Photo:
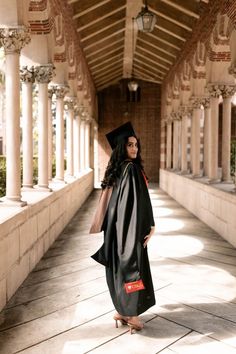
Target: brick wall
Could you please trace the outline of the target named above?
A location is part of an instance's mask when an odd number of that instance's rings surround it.
[[[161,128],[160,124],[161,118],[160,114],[161,104],[161,87],[157,84],[142,81],[138,82],[141,89],[140,102],[127,102],[127,80],[122,80],[121,83],[107,88],[101,91],[98,95],[98,103],[99,111],[98,116],[99,128],[98,133],[99,151],[99,179],[102,180],[106,166],[110,156],[111,151],[104,135],[127,121],[131,121],[137,134],[141,141],[142,153],[142,158],[144,161],[145,170],[151,182],[157,182],[159,177],[160,157],[160,132]]]

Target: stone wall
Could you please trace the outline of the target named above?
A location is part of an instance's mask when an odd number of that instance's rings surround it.
[[[0,311],[9,300],[30,272],[36,265],[65,227],[76,212],[87,198],[93,189],[93,172],[90,170],[77,179],[73,179],[66,184],[55,184],[55,191],[50,193],[40,192],[22,193],[22,199],[27,200],[28,204],[25,208],[9,208],[2,206],[0,208]]]
[[[219,190],[212,186],[197,182],[192,179],[188,178],[166,170],[160,170],[160,187],[178,202],[218,233],[231,244],[236,247],[236,194]]]
[[[132,102],[128,101],[129,96],[127,90],[127,80],[123,80],[119,85],[115,85],[101,91],[98,96],[99,116],[98,120],[99,124],[99,180],[103,178],[104,173],[111,151],[104,135],[127,121],[131,121],[138,137],[140,138],[142,150],[142,158],[144,161],[145,170],[151,182],[157,182],[159,178],[160,156],[160,128],[161,90],[160,85],[148,82],[139,81],[140,93],[140,101]]]

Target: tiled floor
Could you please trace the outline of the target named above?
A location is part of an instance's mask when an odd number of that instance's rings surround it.
[[[236,250],[208,227],[197,219],[162,191],[154,187],[150,190],[156,222],[156,232],[149,244],[149,252],[156,296],[157,304],[142,316],[146,326],[141,332],[130,335],[127,326],[120,326],[117,330],[112,319],[114,311],[107,289],[103,268],[89,257],[102,244],[102,235],[89,235],[88,230],[97,200],[99,191],[93,193],[14,296],[0,316],[0,354],[80,354],[84,353],[105,354],[121,353],[126,354],[149,354],[160,353],[199,354],[206,353],[223,354],[236,353]]]

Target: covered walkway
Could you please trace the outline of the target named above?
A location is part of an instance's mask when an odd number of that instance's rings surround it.
[[[22,353],[27,354],[52,354],[111,353],[138,354],[161,353],[165,354],[178,353],[198,354],[207,353],[236,353],[236,250],[212,230],[182,207],[164,192],[156,188],[156,183],[150,190],[157,225],[156,232],[149,245],[149,250],[157,304],[142,316],[145,323],[144,330],[131,336],[126,325],[116,329],[112,320],[114,310],[106,286],[103,267],[95,263],[90,256],[102,243],[102,235],[88,235],[88,230],[99,192],[94,191],[15,294],[0,315],[0,354]]]

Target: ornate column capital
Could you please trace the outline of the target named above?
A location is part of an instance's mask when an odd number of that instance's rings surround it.
[[[54,89],[51,85],[48,89],[48,98],[51,99],[52,99],[52,97],[54,93]]]
[[[180,114],[178,113],[180,112],[172,112],[171,115],[173,121],[179,121],[181,118]]]
[[[192,111],[192,107],[188,105],[181,105],[180,108],[180,114],[181,116],[188,115],[188,116],[191,115]]]
[[[220,94],[221,96],[221,91],[220,87],[218,83],[211,83],[207,85],[207,89],[211,97],[215,98],[219,98]]]
[[[26,66],[22,66],[20,70],[20,78],[23,83],[34,83],[35,79],[34,74],[34,67],[32,66],[30,67]]]
[[[65,106],[65,110],[75,110],[76,106],[76,97],[67,97],[64,104]]]
[[[47,64],[43,65],[37,66],[34,68],[35,75],[35,79],[37,83],[46,83],[48,84],[52,79],[55,74],[54,72],[55,66],[54,68],[53,64]]]
[[[200,109],[202,105],[202,97],[191,96],[193,97],[190,98],[191,105],[193,109]]]
[[[204,108],[205,109],[210,108],[210,97],[209,96],[207,97],[208,96],[202,98],[202,104]]]
[[[14,27],[0,28],[0,46],[3,46],[4,48],[5,53],[8,54],[16,53],[20,54],[21,49],[27,44],[31,41],[30,34],[29,28],[28,28],[24,26],[16,26],[18,27]]]
[[[55,92],[54,90],[57,99],[64,99],[64,98],[66,94],[69,90],[68,86],[64,85],[56,85],[55,88]]]
[[[223,98],[229,98],[233,96],[236,91],[236,85],[224,84],[225,85],[220,85],[220,87],[221,93]]]

